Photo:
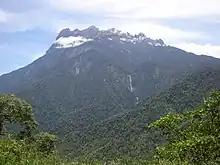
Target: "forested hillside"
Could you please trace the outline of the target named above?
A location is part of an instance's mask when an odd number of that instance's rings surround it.
[[[153,132],[147,128],[148,124],[152,123],[164,115],[170,112],[179,113],[186,111],[188,109],[192,109],[201,104],[209,92],[213,90],[220,90],[220,69],[215,69],[207,68],[199,72],[196,72],[187,76],[181,80],[175,85],[161,93],[159,93],[142,102],[130,111],[113,117],[108,120],[99,123],[94,127],[89,126],[84,130],[80,132],[72,130],[68,139],[65,139],[64,144],[67,143],[63,149],[72,157],[76,156],[83,159],[87,158],[92,159],[94,158],[99,159],[112,159],[116,157],[127,157],[135,159],[145,159],[151,155],[151,151],[159,144],[161,137],[157,132]]]
[[[131,159],[124,157],[102,161],[84,159],[79,162],[68,162],[60,157],[55,148],[56,136],[46,133],[40,133],[36,134],[36,122],[33,116],[31,106],[24,101],[19,99],[12,95],[0,95],[1,114],[0,115],[1,119],[0,142],[0,164],[5,165],[24,165],[43,164],[47,165],[51,164],[64,165],[85,165],[98,164],[125,165],[130,164],[137,165],[141,164],[158,165],[179,165],[177,164],[187,165],[200,164],[215,165],[219,164],[219,158],[220,154],[219,150],[220,144],[219,138],[220,128],[219,130],[220,118],[219,110],[220,104],[220,93],[213,91],[207,96],[202,104],[193,110],[189,110],[182,113],[170,113],[147,126],[155,136],[158,131],[154,128],[159,128],[163,136],[163,141],[167,142],[159,145],[154,151],[154,156],[141,161],[135,158]],[[12,124],[18,124],[25,127],[19,132],[6,130],[5,125],[9,123]],[[134,151],[137,148],[133,148]]]

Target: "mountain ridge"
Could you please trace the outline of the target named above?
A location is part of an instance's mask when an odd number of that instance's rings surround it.
[[[82,30],[77,29],[73,30],[71,30],[68,28],[66,28],[60,31],[60,32],[56,38],[56,41],[59,41],[59,39],[63,38],[68,38],[75,37],[77,41],[77,36],[79,41],[80,39],[79,37],[84,37],[80,40],[83,40],[83,38],[88,40],[99,40],[103,38],[107,38],[109,40],[118,39],[122,42],[130,42],[136,44],[136,42],[141,42],[146,41],[148,44],[156,46],[165,46],[164,42],[162,39],[158,39],[154,40],[148,37],[143,33],[135,34],[133,35],[127,32],[123,32],[114,28],[109,29],[105,30],[101,30],[98,28],[94,26],[91,26],[87,28]],[[58,43],[60,42],[55,42]]]

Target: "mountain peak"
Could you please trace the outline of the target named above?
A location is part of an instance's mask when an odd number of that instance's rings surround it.
[[[60,37],[67,37],[71,35],[71,31],[70,28],[64,28],[66,29],[62,29],[56,38],[57,41]]]
[[[131,35],[130,33],[126,32],[122,32],[122,31],[115,28],[111,28],[106,30],[101,30],[95,26],[93,25],[81,30],[77,29],[71,31],[70,28],[65,28],[61,30],[56,39],[58,40],[59,38],[63,37],[78,36],[87,37],[91,37],[93,38],[98,36],[96,35],[113,35],[126,36],[131,38],[132,37],[146,37],[144,33],[134,34],[136,35]]]
[[[100,29],[93,25],[89,27],[86,29],[92,30],[96,30],[96,31]]]
[[[143,33],[139,33],[138,36],[145,37],[147,36]]]
[[[159,39],[154,40],[148,37],[143,33],[135,34],[133,35],[127,32],[122,32],[122,31],[115,28],[111,28],[106,30],[101,30],[95,26],[93,25],[82,30],[76,29],[72,31],[68,28],[63,29],[59,34],[56,39],[57,41],[55,42],[59,44],[64,42],[60,40],[62,40],[68,41],[74,41],[74,43],[77,39],[77,43],[80,39],[80,43],[84,43],[85,40],[85,42],[94,40],[95,41],[99,40],[100,38],[102,39],[106,39],[106,38],[112,41],[119,41],[122,43],[132,43],[134,44],[143,42],[149,45],[156,46],[165,46],[163,40]],[[71,45],[76,45],[70,42],[68,47]],[[62,46],[57,46],[60,48],[62,48]]]

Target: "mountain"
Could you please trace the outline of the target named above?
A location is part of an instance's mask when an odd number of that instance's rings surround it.
[[[193,109],[202,103],[205,97],[210,91],[215,90],[220,91],[220,66],[218,69],[208,68],[199,71],[186,76],[180,80],[173,86],[160,93],[154,95],[148,99],[143,101],[130,111],[113,117],[110,119],[103,121],[92,127],[88,126],[83,132],[76,132],[73,130],[65,140],[65,144],[62,148],[64,153],[70,154],[69,157],[76,157],[82,160],[86,159],[111,160],[117,158],[131,158],[135,160],[144,160],[149,159],[155,148],[164,141],[161,137],[160,133],[155,130],[148,129],[147,126],[169,112],[180,113],[189,109]]]
[[[68,29],[63,29],[57,36],[55,41],[47,51],[45,55],[25,67],[4,75],[0,76],[0,93],[14,93],[20,97],[25,99],[33,105],[36,118],[39,123],[42,130],[50,131],[56,133],[62,138],[70,139],[70,144],[74,144],[71,149],[79,148],[75,154],[76,155],[88,149],[88,145],[96,145],[104,149],[97,148],[96,152],[106,151],[106,147],[112,152],[124,155],[128,151],[113,150],[115,145],[117,149],[121,145],[112,140],[108,143],[109,138],[103,137],[102,129],[108,128],[114,132],[117,131],[118,127],[114,127],[118,122],[127,121],[123,116],[128,113],[133,116],[140,115],[146,116],[140,111],[136,111],[138,105],[144,100],[151,99],[156,94],[161,92],[178,83],[180,79],[184,76],[190,75],[195,72],[199,72],[203,68],[215,69],[220,64],[220,60],[209,56],[199,56],[165,44],[160,38],[155,40],[145,36],[145,34],[141,33],[135,35],[122,32],[116,29],[101,30],[94,26],[81,30],[77,29],[73,30]],[[159,110],[152,113],[152,115],[160,116],[164,112]],[[120,132],[114,135],[121,137],[131,138]],[[122,123],[122,128],[127,129],[126,123]],[[106,127],[100,126],[108,121]],[[96,137],[98,141],[89,142]],[[133,140],[139,138],[137,133]],[[106,136],[111,136],[107,130]],[[140,122],[139,125],[142,126],[144,122]],[[69,138],[77,136],[75,139]],[[90,141],[85,137],[90,137]],[[112,127],[117,129],[114,131]],[[97,135],[93,134],[97,131]],[[113,146],[112,142],[115,142]]]

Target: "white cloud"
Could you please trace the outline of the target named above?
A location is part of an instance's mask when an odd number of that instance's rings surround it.
[[[148,36],[154,38],[161,38],[169,43],[178,42],[183,41],[181,40],[193,41],[197,39],[206,39],[210,37],[202,32],[198,31],[185,31],[180,29],[176,29],[171,27],[162,25],[154,22],[154,18],[181,18],[186,17],[190,18],[200,16],[220,15],[220,9],[219,11],[220,1],[218,0],[203,0],[201,3],[201,0],[187,0],[183,1],[173,0],[136,0],[135,2],[132,0],[93,0],[95,1],[87,0],[74,1],[72,0],[49,0],[50,5],[56,10],[63,12],[73,13],[78,12],[83,12],[89,14],[97,13],[104,18],[94,25],[103,28],[110,28],[114,27],[124,31],[135,33],[142,32]],[[89,26],[87,21],[84,25],[73,21],[74,20],[67,20],[61,24],[57,22],[53,25],[59,29],[67,27],[78,28]],[[64,25],[70,25],[68,26],[62,26]]]
[[[61,0],[63,1],[55,0],[49,0],[50,5],[51,5],[57,9],[57,10],[68,11],[72,11],[72,12],[76,11],[80,11],[84,10],[84,12],[88,12],[98,10],[104,11],[103,7],[107,7],[106,4],[110,3],[108,2],[113,3],[111,2],[115,0],[94,0],[96,1],[86,0],[77,1],[69,0]]]
[[[162,25],[155,23],[151,21],[142,21],[134,19],[129,19],[107,18],[103,18],[98,21],[95,25],[103,29],[113,28],[114,27],[126,32],[137,33],[141,32],[145,33],[149,37],[156,38],[160,38],[164,40],[168,43],[187,39],[187,40],[204,39],[209,37],[204,33],[197,31],[185,31]],[[77,28],[82,29],[94,24],[93,22],[87,22],[81,23],[77,20],[66,18],[68,19],[62,19],[53,15],[54,14],[50,13],[39,11],[33,11],[31,12],[19,14],[10,19],[7,25],[6,31],[12,31],[14,30],[19,31],[23,31],[34,28],[38,28],[57,33],[62,29],[67,27],[73,29]],[[41,19],[31,19],[36,17]],[[47,15],[47,17],[44,16]]]
[[[9,18],[10,16],[11,15],[5,12],[0,9],[0,23],[5,23]]]
[[[114,27],[126,32],[137,33],[142,32],[146,34],[146,36],[156,39],[156,38],[160,38],[164,40],[169,44],[169,43],[178,42],[182,40],[187,40],[206,39],[210,37],[201,32],[197,31],[185,31],[158,24],[148,21],[143,21],[124,19],[126,20],[120,19],[115,19],[117,20],[111,19],[107,19],[97,25],[100,27],[105,29]]]
[[[74,29],[78,28],[79,29],[84,29],[92,25],[85,22],[83,25],[83,23],[79,23],[73,20],[69,19],[64,19],[66,20],[57,20],[53,21],[51,28],[52,30],[53,31],[57,33],[59,33],[62,29],[67,28]]]
[[[192,52],[199,55],[206,55],[213,56],[219,58],[220,58],[220,45],[205,44],[203,45],[198,44],[194,43],[180,43],[176,44],[172,44],[172,45],[185,50],[189,52]]]
[[[182,1],[178,0],[135,0],[137,1],[129,0],[97,0],[93,1],[89,0],[82,0],[78,1],[68,0],[49,0],[50,4],[54,7],[59,10],[72,12],[76,11],[95,12],[107,12],[113,14],[117,16],[129,18],[176,18],[185,17],[189,18],[193,17],[211,15],[220,15],[219,5],[220,7],[220,0],[186,0]]]
[[[132,0],[93,0],[95,1],[87,0],[82,0],[78,1],[72,0],[48,0],[47,3],[40,8],[33,10],[22,13],[13,14],[4,25],[0,27],[0,31],[24,31],[29,29],[38,28],[50,31],[57,32],[66,27],[75,28],[84,28],[94,24],[101,28],[110,28],[114,27],[124,31],[135,33],[142,32],[148,36],[154,38],[161,38],[169,43],[182,40],[187,40],[204,39],[208,37],[204,33],[197,31],[185,31],[162,25],[153,22],[150,18],[183,16],[185,12],[189,14],[204,13],[210,9],[214,13],[220,12],[220,10],[216,10],[216,4],[220,1],[212,0],[204,0],[202,4],[199,0],[186,1],[180,2],[176,0],[136,0],[135,2]],[[75,13],[77,12],[82,13],[100,13],[99,16],[101,16],[98,21],[94,20],[89,21],[84,21],[79,18],[75,19],[68,15],[65,19],[59,15],[65,15],[66,12]],[[145,21],[141,20],[138,18],[147,18]],[[194,5],[198,3],[201,5]],[[46,4],[47,8],[44,8]]]
[[[12,13],[8,13],[7,21],[3,22],[1,22],[1,10],[0,13],[0,32],[16,32],[29,30],[34,29],[42,29],[46,31],[57,33],[64,28],[70,27],[79,28],[85,28],[91,25],[84,23],[80,23],[76,21],[74,21],[74,18],[70,19],[70,17],[61,17],[63,13],[61,12],[56,12],[51,9],[47,8],[49,9],[41,8],[43,9],[38,9],[25,12],[21,13],[15,13],[17,14]]]

